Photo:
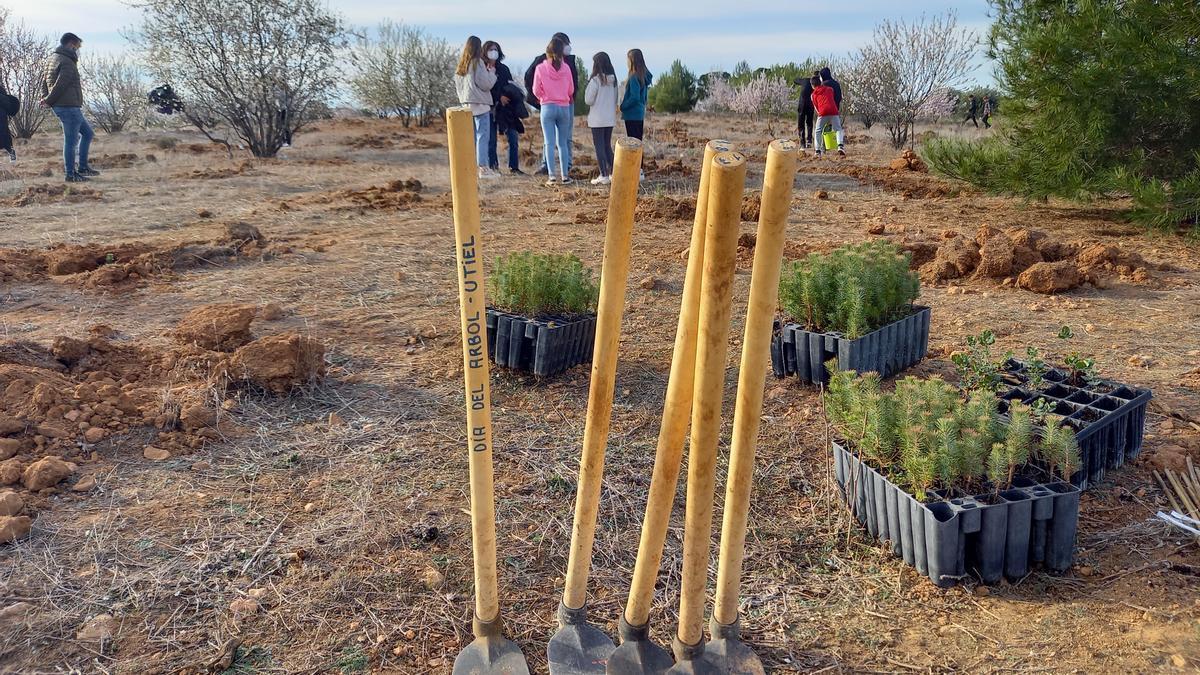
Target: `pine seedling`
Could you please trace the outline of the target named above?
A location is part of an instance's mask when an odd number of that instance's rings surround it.
[[[991,446],[987,462],[987,476],[996,493],[1011,486],[1011,476],[1013,469],[1005,444],[995,443]]]
[[[958,472],[958,428],[953,418],[948,416],[937,419],[935,427],[936,429],[935,444],[932,448],[935,475],[939,484],[947,488],[953,487],[959,477]]]
[[[1061,425],[1062,418],[1057,416],[1050,416],[1046,422],[1039,451],[1041,458],[1047,465],[1052,475],[1058,474],[1063,480],[1068,481],[1081,465],[1078,444],[1073,430]]]

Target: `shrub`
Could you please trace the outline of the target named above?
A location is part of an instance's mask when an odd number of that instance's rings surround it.
[[[1074,432],[1060,425],[1061,418],[1052,415],[1039,418],[1029,406],[1014,402],[1005,416],[1000,415],[994,393],[980,389],[965,396],[960,391],[937,376],[926,379],[907,377],[898,381],[893,392],[881,392],[879,377],[873,373],[860,375],[851,371],[838,371],[834,365],[825,400],[827,414],[840,435],[877,468],[922,500],[930,489],[956,489],[967,493],[1008,488],[1019,470],[1035,458],[1052,474],[1068,480],[1080,464]]]
[[[452,82],[457,56],[456,49],[443,38],[432,36],[420,27],[385,20],[374,30],[374,36],[360,35],[349,51],[349,60],[351,67],[350,90],[358,101],[375,113],[397,115],[406,127],[415,120],[418,126],[426,126],[457,100]]]
[[[653,83],[648,93],[648,103],[658,112],[673,113],[688,112],[695,106],[698,97],[697,90],[697,78],[678,58],[671,65],[667,72]]]
[[[811,254],[803,261],[796,261],[785,267],[780,284],[780,303],[784,311],[795,321],[816,332],[839,332],[852,340],[909,314],[913,303],[919,295],[919,278],[910,268],[910,256],[890,242],[879,241],[847,246],[826,254]]]
[[[531,317],[555,314],[576,314],[594,311],[599,294],[598,286],[593,280],[593,273],[574,255],[545,255],[524,251],[497,258],[491,278],[491,291],[494,307]]]

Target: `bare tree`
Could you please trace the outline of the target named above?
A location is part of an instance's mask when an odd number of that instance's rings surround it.
[[[84,80],[85,109],[99,127],[109,133],[120,132],[132,123],[138,123],[144,120],[146,107],[144,82],[136,65],[124,55],[92,57],[82,67]]]
[[[41,98],[46,62],[51,52],[52,44],[51,38],[36,35],[25,23],[8,21],[8,11],[0,7],[0,82],[10,94],[21,100],[21,106],[17,115],[11,117],[13,131],[18,138],[30,138],[41,128],[48,116],[47,111],[38,104]]]
[[[456,99],[452,83],[456,54],[454,48],[443,39],[431,36],[418,27],[384,21],[376,29],[374,39],[364,34],[360,35],[350,51],[350,59],[354,72],[351,81],[352,92],[359,102],[376,113],[397,115],[407,127],[414,118],[421,127],[441,112]]]
[[[171,84],[184,100],[188,119],[213,140],[229,144],[231,139],[219,136],[224,129],[243,142],[256,157],[272,157],[294,132],[312,119],[311,112],[329,101],[337,89],[337,51],[345,44],[341,21],[317,0],[140,0],[134,3],[143,13],[142,23],[134,38],[144,53],[151,72],[158,81]]]
[[[887,20],[876,26],[872,42],[860,49],[855,67],[855,106],[858,111],[880,122],[889,131],[894,147],[901,147],[910,142],[913,126],[922,109],[938,91],[961,84],[974,68],[971,62],[976,52],[979,37],[973,32],[960,27],[955,13],[951,11],[943,15],[924,16],[913,22]]]

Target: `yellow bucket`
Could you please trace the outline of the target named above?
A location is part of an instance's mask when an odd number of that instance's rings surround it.
[[[837,140],[837,136],[836,132],[832,130],[832,127],[826,127],[827,131],[822,132],[824,148],[827,150],[834,150],[838,148]]]

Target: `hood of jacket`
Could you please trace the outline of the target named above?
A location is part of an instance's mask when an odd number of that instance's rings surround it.
[[[833,79],[831,73],[831,69],[828,67],[824,67],[819,71],[820,75],[823,80],[829,80]]]
[[[77,50],[64,46],[60,46],[54,49],[54,53],[68,58],[74,62],[78,62],[78,54]]]

